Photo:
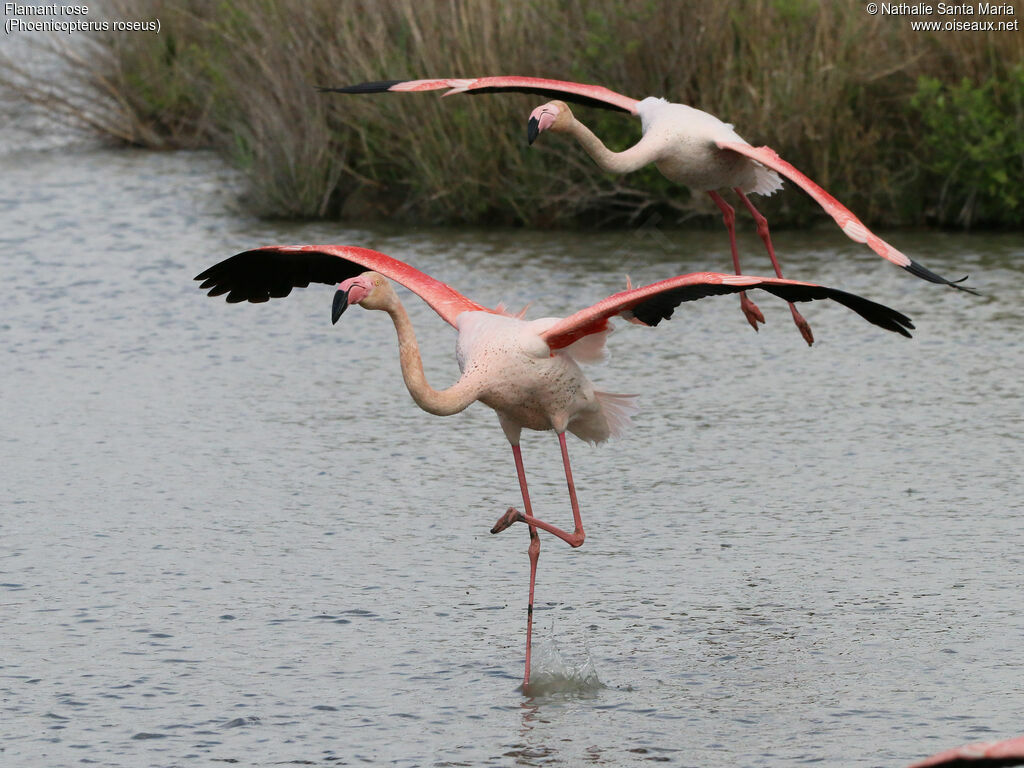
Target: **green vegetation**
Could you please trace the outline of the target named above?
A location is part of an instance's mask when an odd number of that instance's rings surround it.
[[[933,217],[942,221],[956,220],[966,226],[1024,220],[1024,190],[1020,187],[1024,174],[1024,64],[1017,64],[1004,81],[991,78],[978,85],[966,78],[955,84],[944,83],[933,77],[922,77],[910,105],[919,113],[923,128],[924,144],[921,159],[926,178],[934,181],[933,188],[938,190]]]
[[[50,51],[70,64],[72,81],[53,86],[0,59],[0,83],[67,119],[121,142],[150,147],[213,147],[246,172],[250,184],[246,200],[258,214],[277,217],[384,218],[422,222],[523,224],[533,226],[621,224],[640,221],[655,211],[667,221],[718,214],[704,195],[691,196],[650,169],[626,176],[604,175],[568,137],[547,136],[530,150],[525,143],[526,115],[544,99],[516,94],[438,99],[437,94],[348,96],[315,92],[314,85],[340,85],[379,79],[520,74],[599,83],[632,96],[662,95],[709,111],[736,126],[748,141],[773,147],[871,223],[1021,227],[1024,216],[1024,36],[1012,33],[912,32],[905,19],[867,15],[861,1],[828,3],[805,0],[739,0],[728,4],[687,0],[403,0],[215,1],[119,0],[116,17],[161,20],[162,33],[91,35],[84,50],[57,39]],[[639,137],[638,120],[582,106],[575,111],[613,149],[625,148]],[[792,189],[760,206],[774,221],[800,225],[821,217],[812,201]]]

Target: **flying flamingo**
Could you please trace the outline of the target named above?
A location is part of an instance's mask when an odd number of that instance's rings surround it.
[[[565,431],[595,445],[620,433],[629,424],[634,396],[597,391],[577,364],[602,359],[610,318],[618,316],[640,325],[655,326],[683,302],[757,287],[791,302],[832,298],[874,324],[909,337],[910,320],[899,312],[855,295],[809,283],[780,279],[701,272],[674,277],[639,288],[628,288],[568,317],[527,320],[481,306],[445,284],[400,261],[369,249],[330,245],[268,246],[240,253],[205,270],[195,278],[212,297],[226,294],[227,302],[261,302],[288,295],[293,287],[306,287],[312,282],[339,284],[333,300],[333,323],[352,303],[389,314],[398,336],[400,363],[404,381],[414,401],[426,412],[443,416],[458,413],[477,400],[494,409],[512,450],[525,511],[510,506],[490,531],[495,534],[520,521],[528,525],[530,570],[524,686],[529,685],[534,588],[540,544],[537,528],[549,532],[575,548],[582,544],[585,536],[567,451]],[[522,429],[553,430],[558,436],[574,525],[571,533],[533,516],[519,442]],[[417,294],[458,332],[456,356],[462,377],[448,389],[436,390],[427,384],[411,321],[387,277]]]
[[[766,146],[754,147],[738,135],[732,126],[701,110],[652,96],[639,101],[600,86],[530,77],[504,76],[463,79],[394,80],[363,83],[339,88],[320,88],[326,92],[356,93],[409,92],[449,89],[444,96],[461,93],[525,92],[559,97],[531,111],[526,135],[530,144],[544,131],[567,133],[575,138],[601,169],[614,173],[629,173],[653,163],[670,180],[707,193],[721,211],[729,236],[735,274],[741,273],[735,233],[735,212],[717,190],[731,187],[754,218],[777,277],[783,276],[775,255],[767,221],[746,195],[752,193],[770,195],[782,187],[781,173],[806,191],[836,222],[850,239],[867,244],[874,252],[922,279],[977,293],[972,289],[943,278],[914,261],[875,235],[834,197]],[[629,113],[640,117],[643,137],[634,146],[621,152],[610,151],[584,124],[576,120],[565,101]],[[755,331],[765,320],[759,308],[740,291],[741,310]],[[813,333],[791,301],[789,306],[796,325],[809,345],[813,343]]]

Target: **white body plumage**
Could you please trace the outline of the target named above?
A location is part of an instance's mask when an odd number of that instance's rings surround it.
[[[662,98],[648,97],[637,103],[637,112],[641,120],[643,136],[639,145],[648,147],[649,158],[668,179],[700,191],[708,191],[724,188],[740,188],[746,193],[769,195],[782,188],[782,181],[778,174],[746,156],[717,147],[715,142],[747,142],[735,132],[733,126],[708,113],[683,104],[673,103]]]
[[[619,434],[629,423],[630,414],[635,411],[634,396],[606,393],[596,390],[578,364],[603,359],[605,333],[590,335],[564,349],[552,351],[540,335],[560,319],[546,318],[529,321],[488,312],[463,312],[457,319],[458,336],[456,354],[462,377],[460,384],[472,382],[477,385],[478,399],[496,411],[506,435],[517,444],[520,429],[567,431],[588,442],[599,443]]]

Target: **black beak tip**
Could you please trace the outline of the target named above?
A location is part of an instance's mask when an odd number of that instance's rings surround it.
[[[345,312],[348,306],[348,292],[346,291],[338,290],[334,297],[332,305],[332,325],[337,323],[342,314]]]
[[[539,134],[539,120],[532,116],[528,122],[527,131],[527,138],[529,146],[533,144]]]

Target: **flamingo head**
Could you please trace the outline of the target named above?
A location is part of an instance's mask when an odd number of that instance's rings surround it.
[[[528,121],[527,133],[528,143],[532,145],[541,132],[552,130],[556,132],[567,130],[573,118],[572,112],[564,101],[555,100],[547,103],[533,110]]]
[[[340,317],[351,304],[358,304],[366,309],[386,309],[396,295],[388,280],[378,273],[370,271],[346,280],[339,284],[332,306],[332,323],[336,323]]]

